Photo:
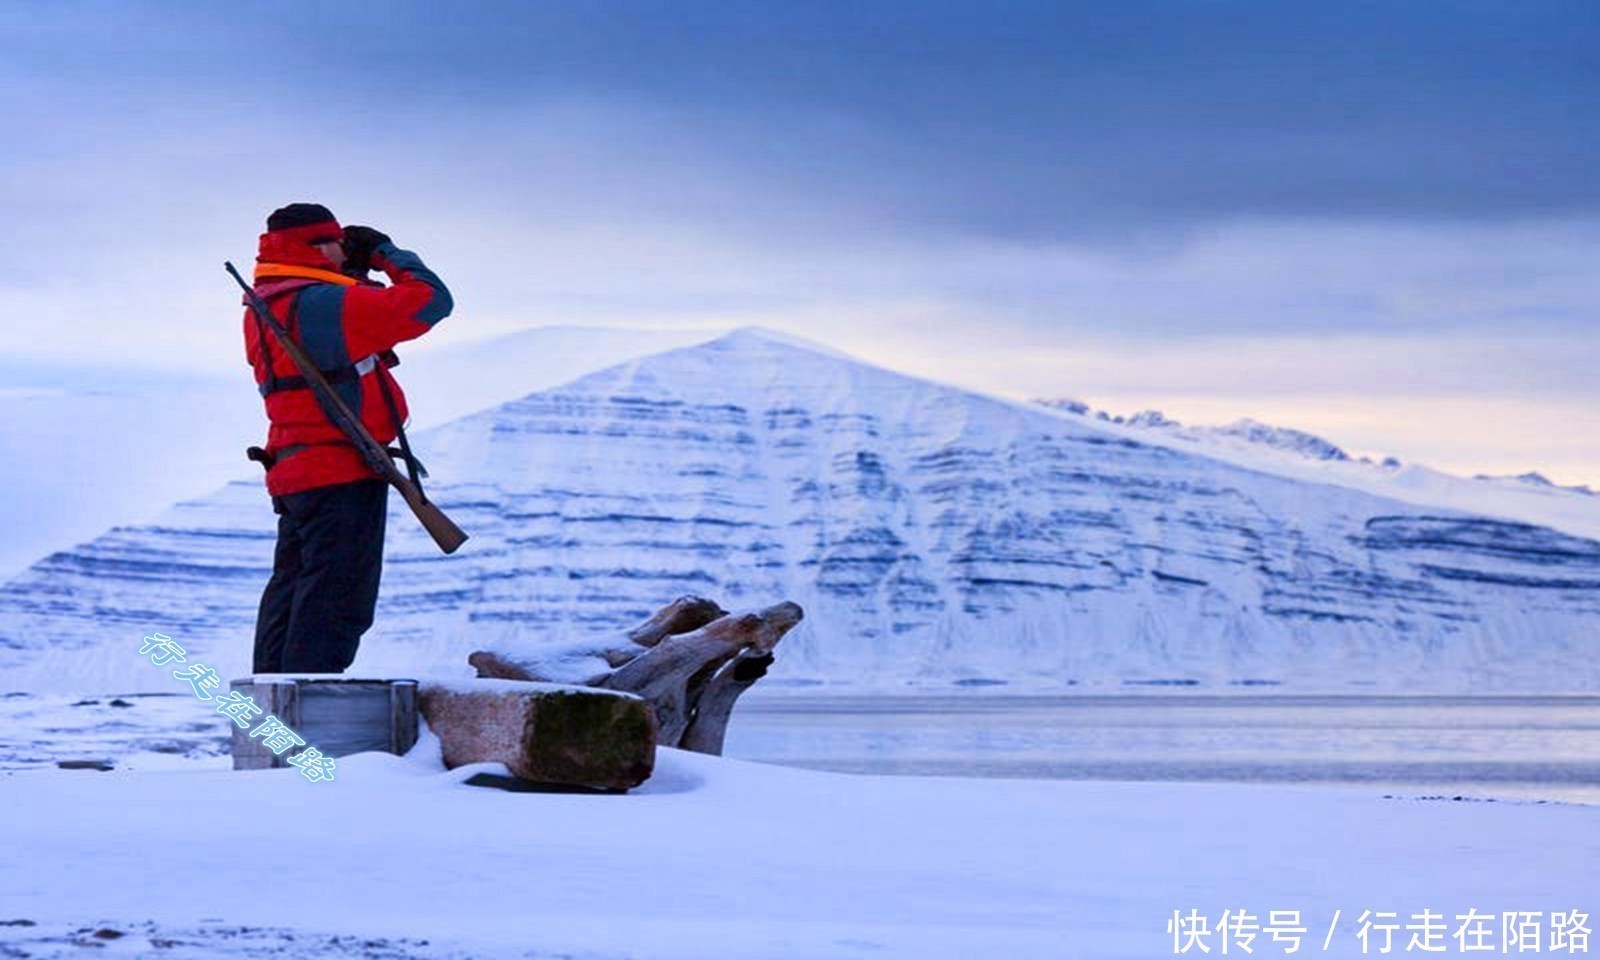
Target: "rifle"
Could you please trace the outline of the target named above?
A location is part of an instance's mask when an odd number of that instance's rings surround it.
[[[397,468],[387,449],[375,440],[356,414],[343,402],[305,351],[279,322],[265,303],[243,279],[230,261],[224,267],[244,291],[248,305],[272,331],[313,392],[320,406],[356,448],[366,463],[385,481],[395,487],[426,530],[445,554],[454,553],[468,538],[438,507],[426,499],[419,486]],[[268,353],[265,362],[272,362]]]

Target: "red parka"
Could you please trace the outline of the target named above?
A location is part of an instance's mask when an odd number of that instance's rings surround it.
[[[355,280],[333,271],[331,262],[307,242],[328,235],[330,224],[315,224],[268,232],[261,236],[254,288],[381,445],[395,440],[398,428],[382,390],[386,384],[402,424],[408,415],[404,395],[388,369],[395,361],[380,356],[397,344],[421,336],[452,311],[452,298],[443,283],[415,254],[385,242],[373,253],[371,266],[389,275],[390,287]],[[277,342],[276,334],[246,309],[244,319],[245,350],[264,398],[270,426],[265,450],[277,460],[266,476],[267,489],[273,497],[377,476],[323,411],[290,358]]]

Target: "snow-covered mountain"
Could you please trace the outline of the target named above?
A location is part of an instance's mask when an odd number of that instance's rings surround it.
[[[1586,485],[1573,485],[1569,486],[1558,484],[1536,471],[1531,471],[1522,474],[1511,476],[1500,476],[1479,474],[1474,477],[1475,480],[1504,485],[1530,487],[1537,490],[1556,491],[1594,497],[1600,494]]]
[[[149,521],[177,500],[205,493],[230,480],[259,476],[259,468],[244,459],[243,448],[263,441],[267,425],[243,357],[222,375],[133,373],[86,367],[0,365],[0,449],[18,452],[0,459],[0,514],[7,522],[7,535],[0,543],[0,579],[14,575],[45,554],[96,536],[113,524]],[[657,351],[712,339],[727,330],[670,330],[546,326],[475,343],[451,342],[456,327],[441,329],[442,343],[405,344],[401,378],[411,395],[417,426],[432,426],[620,362]]]
[[[1233,463],[1237,465],[1302,480],[1339,485],[1424,506],[1447,507],[1523,521],[1591,539],[1600,538],[1600,511],[1595,492],[1584,486],[1559,486],[1535,471],[1512,477],[1478,476],[1467,478],[1388,456],[1378,459],[1354,457],[1332,442],[1304,431],[1265,424],[1247,418],[1222,426],[1187,425],[1168,418],[1159,411],[1147,410],[1123,417],[1092,409],[1088,404],[1067,397],[1033,400],[1038,406],[1066,415],[1091,419],[1108,433]]]
[[[785,641],[767,686],[813,682],[883,687],[1009,684],[1011,689],[1270,686],[1298,690],[1591,690],[1600,685],[1594,626],[1600,623],[1600,542],[1537,525],[1413,503],[1312,480],[1282,476],[1128,435],[1131,429],[896,374],[790,337],[747,328],[706,343],[633,360],[458,420],[416,438],[435,476],[431,495],[474,537],[456,556],[442,557],[408,515],[394,516],[378,628],[367,638],[354,669],[360,673],[465,671],[465,654],[482,645],[531,646],[624,627],[683,592],[704,593],[731,608],[794,599],[808,617]],[[269,566],[273,515],[252,481],[175,507],[153,524],[123,528],[42,561],[0,591],[0,687],[26,683],[96,689],[167,688],[172,683],[135,652],[142,633],[165,631],[224,674],[246,672],[253,611]]]
[[[1261,423],[1247,417],[1223,426],[1187,426],[1166,416],[1159,410],[1142,410],[1128,417],[1112,417],[1102,412],[1095,412],[1096,419],[1130,427],[1162,431],[1170,437],[1195,442],[1227,438],[1309,459],[1344,461],[1352,459],[1344,450],[1324,439],[1303,431]],[[1069,400],[1038,400],[1043,406],[1085,416],[1090,414],[1089,405]]]

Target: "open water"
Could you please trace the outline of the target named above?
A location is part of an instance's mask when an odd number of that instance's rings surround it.
[[[971,693],[956,696],[828,697],[793,694],[760,696],[759,688],[740,700],[730,722],[725,753],[731,757],[845,772],[988,777],[1298,783],[1331,785],[1394,795],[1540,800],[1600,804],[1600,696],[1339,696],[1179,694],[1024,696]],[[188,695],[64,696],[0,693],[0,772],[75,762],[144,768],[201,762],[226,765],[230,722]]]
[[[1433,795],[1530,799],[1600,804],[1600,696],[1519,696],[1079,695],[1054,697],[987,695],[878,698],[777,696],[757,698],[754,690],[737,704],[724,753],[733,757],[845,772],[963,776],[1123,780],[1183,780],[1325,784],[1406,796]]]

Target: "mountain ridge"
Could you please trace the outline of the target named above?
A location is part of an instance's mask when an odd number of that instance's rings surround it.
[[[1594,688],[1587,624],[1600,609],[1600,543],[1535,525],[1414,504],[1325,482],[1309,482],[1160,445],[1076,417],[863,363],[753,327],[621,363],[418,434],[435,476],[430,493],[475,539],[456,557],[440,557],[408,517],[393,523],[378,627],[363,644],[357,672],[465,672],[464,654],[484,645],[533,650],[594,632],[619,631],[681,593],[704,593],[733,609],[795,599],[808,618],[784,644],[771,683],[898,689],[1002,684],[1017,691],[1076,689],[1506,690]],[[139,664],[100,658],[110,633],[161,631],[188,639],[201,654],[239,671],[271,545],[271,515],[257,485],[242,483],[176,506],[153,525],[117,529],[0,587],[0,668],[35,682],[55,673],[125,685]]]

